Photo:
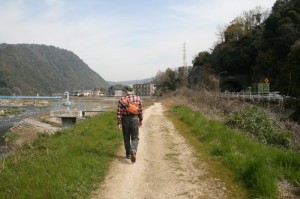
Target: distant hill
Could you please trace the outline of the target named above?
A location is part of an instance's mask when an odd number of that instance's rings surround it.
[[[50,95],[53,93],[60,93],[69,90],[80,89],[107,88],[108,84],[101,76],[94,71],[77,56],[73,52],[52,46],[29,44],[0,44],[0,95],[8,95],[14,93],[18,95],[35,95],[38,93],[41,95]]]
[[[149,83],[153,81],[155,79],[153,78],[145,78],[147,79],[138,80],[134,80],[122,81],[114,82],[108,81],[108,84],[112,86],[115,85],[127,85],[132,84],[132,85],[136,84],[140,84]]]

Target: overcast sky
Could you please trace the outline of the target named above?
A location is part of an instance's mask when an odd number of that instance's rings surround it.
[[[77,55],[92,69],[107,81],[138,80],[155,76],[159,70],[163,71],[168,68],[176,68],[183,65],[183,44],[186,43],[186,60],[188,65],[192,65],[192,60],[200,51],[209,50],[217,40],[216,32],[218,26],[227,24],[244,11],[248,11],[260,5],[265,9],[271,9],[276,0],[0,0],[0,43],[16,44],[21,43],[51,45],[72,51]]]

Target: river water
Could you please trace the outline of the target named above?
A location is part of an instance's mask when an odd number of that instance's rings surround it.
[[[43,108],[31,106],[23,107],[8,107],[0,106],[1,109],[12,108],[16,108],[20,110],[24,110],[25,111],[15,116],[1,117],[0,118],[0,155],[2,152],[2,148],[5,144],[5,140],[4,136],[13,125],[27,118],[35,116],[39,114],[40,113],[47,112],[50,110],[49,107]]]

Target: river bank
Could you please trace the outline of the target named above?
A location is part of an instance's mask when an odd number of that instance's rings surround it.
[[[19,111],[18,115],[0,116],[0,155],[6,152],[6,148],[7,148],[5,140],[8,132],[13,131],[17,133],[23,132],[24,129],[24,135],[29,134],[28,132],[35,132],[36,126],[42,126],[39,122],[39,118],[40,118],[44,115],[45,115],[49,114],[50,108],[48,107],[23,106],[21,106],[13,107],[9,106],[1,106],[0,108],[1,110],[5,110],[13,108]],[[35,120],[37,122],[32,122]],[[26,128],[29,130],[25,130]]]
[[[62,101],[55,101],[39,100],[35,101],[31,100],[26,100],[15,99],[11,100],[0,100],[0,111],[10,108],[18,109],[15,114],[9,115],[4,116],[3,111],[0,115],[0,157],[7,151],[6,140],[10,139],[7,136],[9,131],[16,135],[8,135],[16,140],[15,136],[19,137],[17,141],[14,140],[14,147],[9,146],[9,148],[19,147],[24,142],[32,140],[39,133],[49,133],[51,134],[58,130],[61,126],[61,118],[50,117],[50,111],[62,108]],[[77,98],[72,100],[73,108],[79,108],[83,110],[92,110],[96,109],[105,110],[111,110],[115,108],[115,101],[118,99],[112,98]],[[99,113],[87,112],[84,117],[90,117]]]

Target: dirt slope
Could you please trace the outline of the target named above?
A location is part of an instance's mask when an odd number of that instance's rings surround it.
[[[159,103],[155,103],[155,105],[147,109],[144,114],[144,123],[140,130],[140,141],[137,156],[137,162],[133,164],[130,160],[124,158],[124,149],[122,148],[117,155],[118,158],[114,161],[110,171],[103,184],[92,195],[93,199],[101,199],[105,198],[110,199],[129,199],[145,198],[149,199],[156,198],[201,198],[205,199],[214,198],[227,198],[226,193],[226,189],[224,185],[219,179],[215,179],[209,176],[207,172],[205,163],[201,163],[200,167],[195,168],[195,158],[193,154],[193,149],[188,145],[184,139],[175,129],[171,121],[163,115],[164,107]]]

